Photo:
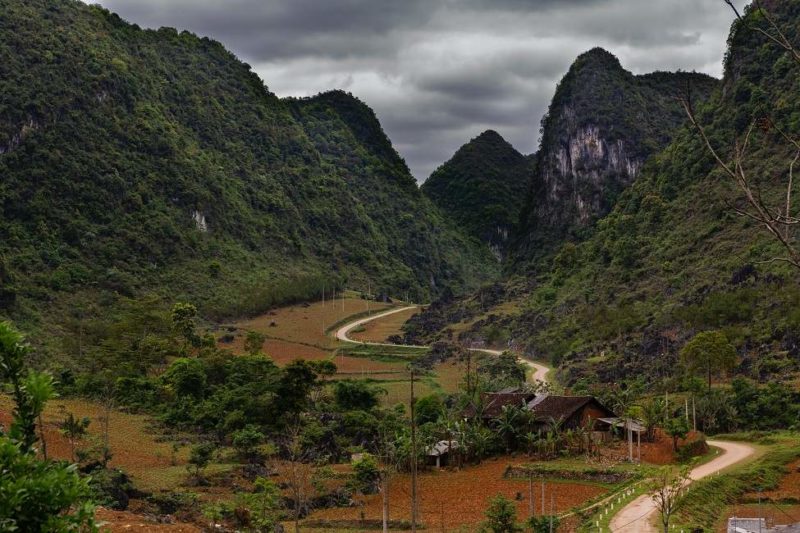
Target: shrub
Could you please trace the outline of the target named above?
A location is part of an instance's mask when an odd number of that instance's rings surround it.
[[[94,521],[94,507],[91,501],[92,492],[86,480],[80,478],[75,465],[37,460],[33,455],[24,453],[6,437],[0,437],[0,525],[1,531],[97,531]]]

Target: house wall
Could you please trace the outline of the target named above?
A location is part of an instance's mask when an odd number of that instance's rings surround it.
[[[590,403],[581,409],[575,416],[576,421],[580,426],[585,427],[590,423],[590,421],[609,416],[609,412],[592,403]]]

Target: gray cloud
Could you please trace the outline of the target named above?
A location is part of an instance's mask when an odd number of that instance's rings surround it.
[[[533,152],[538,144],[538,125],[559,80],[579,53],[600,45],[619,57],[624,67],[637,73],[659,70],[696,70],[719,76],[727,34],[733,15],[722,0],[230,0],[100,0],[101,4],[130,21],[146,27],[172,26],[215,38],[253,66],[271,90],[282,96],[304,96],[335,88],[348,89],[374,108],[399,152],[405,157],[418,180],[424,180],[437,166],[450,157],[459,146],[485,129],[494,128],[525,154]],[[737,7],[742,7],[747,0],[737,0]]]

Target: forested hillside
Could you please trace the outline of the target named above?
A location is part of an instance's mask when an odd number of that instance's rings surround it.
[[[422,186],[422,191],[446,214],[476,237],[488,242],[499,255],[503,254],[515,231],[525,199],[532,173],[532,159],[521,154],[495,131],[488,130],[460,148],[451,159],[435,170]]]
[[[371,109],[348,94],[332,93],[301,101],[278,99],[249,68],[216,42],[172,29],[145,31],[100,8],[72,0],[5,1],[0,17],[0,242],[0,314],[33,324],[46,322],[59,308],[76,308],[75,298],[107,308],[119,298],[154,292],[196,302],[207,317],[217,318],[254,312],[282,300],[308,298],[326,286],[372,286],[374,292],[409,293],[420,301],[448,288],[457,291],[483,280],[494,269],[488,249],[455,231],[419,191],[406,166],[384,134]]]
[[[519,301],[517,313],[492,312],[497,298],[475,297],[446,306],[434,306],[436,316],[480,317],[462,339],[512,340],[529,353],[560,365],[565,383],[574,384],[639,379],[669,387],[670,380],[680,378],[679,351],[697,332],[720,331],[739,353],[734,373],[762,380],[785,379],[800,368],[800,314],[796,313],[800,299],[797,270],[780,260],[786,253],[763,226],[735,211],[747,206],[732,180],[720,170],[696,130],[686,122],[675,131],[672,143],[643,163],[638,179],[620,195],[611,213],[599,221],[587,240],[561,242],[554,257],[535,261],[492,292]],[[782,208],[794,150],[781,134],[796,138],[800,129],[800,104],[797,99],[800,69],[788,53],[751,28],[764,20],[758,11],[750,10],[745,23],[734,24],[725,63],[724,79],[706,104],[695,97],[694,106],[713,146],[730,161],[734,146],[752,127],[745,167],[762,201],[772,209]],[[800,38],[800,1],[764,2],[791,41]],[[418,318],[410,333],[423,331],[424,318]],[[791,226],[786,237],[794,243],[797,226]]]

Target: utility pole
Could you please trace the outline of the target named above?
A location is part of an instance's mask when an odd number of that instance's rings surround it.
[[[542,482],[542,493],[541,497],[542,511],[542,516],[546,515],[545,500],[545,482]]]
[[[688,425],[690,421],[689,419],[689,415],[688,398],[686,398],[685,401],[685,416],[687,424]]]
[[[633,463],[633,441],[632,434],[631,419],[627,417],[626,422],[627,429],[629,448],[629,462]]]
[[[416,533],[417,529],[417,452],[416,433],[415,410],[414,384],[415,370],[411,365],[410,384],[410,402],[411,424],[411,444],[412,448],[411,477],[412,484],[411,489],[411,525],[412,533]]]
[[[696,407],[695,398],[693,394],[692,399],[692,409],[693,425],[693,429],[696,433],[697,430],[696,415]]]
[[[467,349],[466,356],[467,354],[466,384],[466,392],[471,402],[472,399],[472,395],[471,372],[471,362],[472,354],[471,350]]]
[[[641,427],[640,429],[637,433],[637,461],[640,465],[641,463]]]

